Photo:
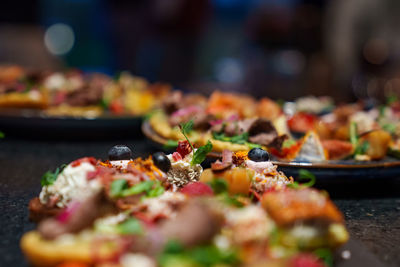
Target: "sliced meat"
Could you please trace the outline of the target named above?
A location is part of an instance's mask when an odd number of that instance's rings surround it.
[[[280,226],[289,226],[297,223],[308,222],[328,223],[333,222],[343,223],[343,216],[330,199],[325,195],[314,189],[308,188],[303,189],[290,189],[279,191],[269,192],[263,195],[261,203],[264,208],[275,222]]]
[[[183,98],[183,93],[180,91],[174,91],[166,97],[162,104],[163,108],[167,114],[171,114],[179,109]]]
[[[268,145],[268,147],[273,148],[277,148],[275,149],[281,150],[282,146],[284,141],[288,139],[288,135],[284,134],[285,135],[278,136],[273,139]]]
[[[262,133],[273,134],[276,136],[278,135],[275,128],[269,120],[263,118],[259,118],[259,119],[254,120],[251,124],[248,129],[249,136],[254,136]]]
[[[262,145],[266,146],[270,146],[268,145],[273,142],[276,137],[277,137],[275,133],[261,133],[254,136],[249,137],[249,141],[253,143]]]
[[[225,123],[224,132],[227,136],[233,136],[242,134],[249,131],[251,125],[257,120],[253,118],[250,119],[248,119],[237,121],[236,121]]]
[[[185,246],[192,246],[204,243],[210,241],[220,228],[220,219],[208,209],[205,203],[197,199],[192,199],[181,209],[175,218],[164,222],[161,226],[160,230],[163,236],[168,240],[177,240]]]
[[[78,203],[71,203],[70,205],[76,204],[77,206],[68,215],[61,212],[57,218],[53,218],[47,219],[43,221],[39,224],[38,230],[43,237],[47,239],[54,239],[59,236],[66,233],[76,233],[92,225],[95,220],[99,217],[109,214],[115,213],[117,211],[113,203],[108,200],[103,192],[101,192],[88,198],[82,202]],[[60,219],[62,215],[64,218]]]
[[[32,199],[29,203],[29,219],[34,222],[39,222],[47,218],[58,216],[62,211],[63,210],[55,206],[53,207],[49,207],[41,203],[39,198],[37,197]]]
[[[323,147],[328,153],[328,158],[332,160],[344,159],[345,158],[349,156],[353,153],[353,146],[350,142],[338,140],[323,140],[322,143]]]

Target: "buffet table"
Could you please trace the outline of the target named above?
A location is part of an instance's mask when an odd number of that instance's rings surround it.
[[[50,169],[54,170],[57,166],[83,156],[93,156],[99,158],[106,158],[108,149],[116,144],[125,144],[132,148],[134,157],[145,156],[158,150],[152,144],[141,136],[126,140],[100,140],[60,141],[31,139],[33,140],[18,139],[6,136],[5,139],[0,140],[0,224],[1,241],[0,252],[0,266],[23,266],[27,265],[19,248],[19,241],[23,233],[34,228],[34,224],[28,222],[28,211],[27,206],[30,199],[38,195],[40,188],[40,179],[43,173]],[[345,215],[347,227],[350,232],[352,240],[364,248],[366,252],[371,255],[384,266],[400,266],[400,179],[380,183],[379,180],[368,184],[350,184],[344,185],[332,184],[328,186],[318,185],[328,191],[335,202]]]

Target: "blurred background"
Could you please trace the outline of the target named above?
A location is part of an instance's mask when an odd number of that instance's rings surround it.
[[[385,94],[400,92],[400,27],[400,1],[395,0],[195,0],[14,0],[3,2],[0,11],[0,63],[14,63],[37,69],[63,69],[75,67],[87,71],[95,71],[113,75],[121,70],[128,70],[151,81],[161,81],[171,83],[179,89],[209,93],[216,89],[251,93],[257,96],[268,96],[272,98],[290,100],[303,95],[330,95],[340,102],[369,97],[381,97]]]

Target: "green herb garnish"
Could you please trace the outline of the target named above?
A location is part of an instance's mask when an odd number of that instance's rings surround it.
[[[299,171],[299,175],[298,180],[308,180],[307,182],[303,183],[300,184],[300,183],[296,181],[292,184],[288,184],[287,186],[291,188],[297,189],[302,188],[311,187],[315,184],[316,180],[316,178],[314,174],[309,171],[304,169],[300,169]]]
[[[178,141],[172,140],[167,140],[167,141],[163,146],[164,149],[167,150],[171,150],[175,149],[178,145]]]
[[[331,250],[330,250],[326,248],[318,248],[320,249],[316,249],[313,253],[327,265],[327,266],[332,267],[333,265],[333,256]]]
[[[228,188],[228,184],[226,180],[220,178],[216,178],[214,179],[208,183],[211,187],[213,191],[215,194],[219,194],[222,193],[227,192]]]
[[[114,180],[111,184],[110,194],[111,196],[116,198],[121,197],[125,197],[138,194],[145,193],[146,198],[147,197],[156,197],[164,193],[165,189],[164,189],[159,181],[145,181],[137,184],[131,187],[128,187],[127,181],[123,179],[117,179],[119,180]]]
[[[367,151],[370,145],[368,141],[364,141],[360,143],[356,146],[356,147],[354,151],[354,155],[361,155],[366,154]]]
[[[208,153],[211,152],[213,147],[212,143],[208,140],[206,145],[200,147],[194,152],[193,157],[191,163],[191,165],[200,164],[205,160]]]
[[[387,123],[383,125],[382,128],[384,130],[392,134],[394,134],[396,130],[396,125],[392,123]]]
[[[5,138],[5,136],[4,132],[0,131],[0,139]]]
[[[185,123],[180,124],[179,127],[186,140],[187,140],[189,144],[192,149],[192,150],[194,154],[194,148],[192,144],[187,136],[192,130],[194,125],[194,121],[192,120],[189,121]]]
[[[63,164],[55,170],[55,172],[48,171],[42,176],[41,181],[41,186],[46,186],[51,185],[56,181],[58,176],[60,173],[67,165]]]
[[[231,137],[227,136],[222,132],[221,133],[213,132],[212,134],[214,139],[221,141],[234,143],[237,144],[246,144],[248,140],[248,133],[244,133],[239,135],[236,135]]]
[[[133,218],[128,218],[128,219],[121,223],[117,225],[117,231],[121,234],[141,234],[143,231],[142,227],[140,223],[137,219]]]
[[[356,147],[358,143],[357,125],[355,122],[354,123],[353,121],[350,125],[349,133],[350,137],[350,141],[353,146]]]

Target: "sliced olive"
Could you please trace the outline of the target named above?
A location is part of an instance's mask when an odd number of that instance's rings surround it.
[[[157,152],[152,155],[152,158],[155,166],[157,167],[164,172],[168,172],[171,167],[171,163],[168,157],[162,152]]]

